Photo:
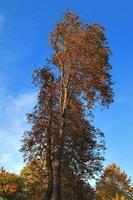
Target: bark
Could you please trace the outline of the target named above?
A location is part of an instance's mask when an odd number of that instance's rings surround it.
[[[51,158],[51,140],[49,137],[48,141],[47,150],[47,156],[46,160],[47,170],[48,181],[48,185],[45,195],[44,200],[50,200],[51,198],[53,186],[53,172]]]
[[[60,96],[60,123],[59,138],[57,139],[59,139],[56,149],[57,147],[56,152],[54,157],[53,170],[53,188],[52,195],[50,200],[61,200],[61,163],[63,151],[63,136],[65,121],[65,112],[67,107],[68,99],[68,91],[67,84],[64,83],[64,70],[62,71],[61,82],[61,88],[62,90]],[[67,79],[66,83],[68,81]]]
[[[52,162],[51,158],[52,160],[51,145],[51,139],[50,128],[52,120],[52,96],[50,95],[49,103],[48,107],[49,109],[48,120],[47,135],[47,141],[46,156],[46,161],[47,173],[48,181],[48,185],[44,198],[44,200],[50,200],[51,198],[53,187],[53,173]]]
[[[51,179],[50,181],[49,179],[48,186],[47,190],[45,194],[44,200],[50,200],[51,198],[53,186],[53,180]]]
[[[61,184],[60,180],[61,174],[61,163],[60,159],[55,159],[53,169],[53,188],[51,200],[61,200]]]
[[[61,121],[61,125],[59,139],[59,144],[57,148],[57,150],[54,161],[53,166],[53,190],[51,200],[61,200],[61,162],[63,150],[63,136],[64,122],[64,118],[62,117]]]

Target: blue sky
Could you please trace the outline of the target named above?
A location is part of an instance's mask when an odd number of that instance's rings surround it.
[[[50,0],[46,1],[42,0],[38,1],[34,0],[15,0],[11,1],[7,0],[0,0],[0,96],[0,166],[4,166],[7,170],[19,173],[19,172],[23,165],[21,153],[18,151],[20,144],[20,139],[23,133],[27,128],[25,113],[30,112],[35,102],[36,94],[32,84],[31,77],[35,65],[36,66],[42,66],[45,62],[45,60],[51,51],[48,41],[49,32],[53,30],[55,24],[61,17],[63,12],[69,9],[79,14],[84,23],[98,23],[104,26],[106,30],[106,34],[113,53],[110,61],[113,67],[112,73],[115,83],[114,87],[115,97],[114,102],[108,110],[100,111],[100,109],[95,109],[95,125],[105,133],[105,137],[107,149],[105,156],[106,159],[105,164],[106,165],[114,161],[115,162],[130,175],[133,176],[133,170],[132,166],[133,160],[133,91],[133,74],[133,25],[132,21],[133,17],[133,11],[132,13],[133,4],[132,0],[113,0],[109,1],[105,0],[61,0]]]

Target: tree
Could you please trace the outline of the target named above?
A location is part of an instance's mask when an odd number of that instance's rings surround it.
[[[22,180],[16,175],[12,173],[10,173],[6,171],[2,168],[1,167],[0,174],[0,198],[4,200],[8,199],[9,200],[14,200],[21,199],[19,198],[20,196],[21,191],[22,193],[23,184]]]
[[[97,200],[102,200],[104,199],[109,200],[116,199],[120,200],[126,198],[124,199],[129,200],[133,199],[133,187],[131,183],[131,180],[124,171],[121,171],[121,169],[113,163],[113,164],[110,165],[105,169],[103,174],[100,179],[97,183],[96,188],[96,192]]]
[[[45,169],[43,167],[41,160],[35,160],[37,161],[33,161],[24,167],[21,171],[20,176],[23,180],[24,184],[24,190],[23,188],[25,198],[23,199],[28,200],[30,199],[35,200],[42,200],[45,192],[46,190],[47,182]]]
[[[46,165],[48,170],[48,188],[45,199],[56,200],[60,200],[61,194],[61,171],[63,163],[63,155],[68,155],[69,149],[67,145],[71,146],[71,155],[75,155],[76,159],[72,159],[70,155],[69,164],[72,170],[74,161],[76,167],[77,155],[83,155],[80,163],[79,159],[78,161],[77,173],[81,172],[80,175],[87,171],[89,175],[92,175],[100,169],[101,157],[100,151],[98,150],[103,148],[96,139],[96,135],[97,131],[90,124],[86,119],[86,112],[91,109],[96,102],[100,102],[104,106],[108,106],[112,101],[113,94],[111,86],[112,85],[111,76],[108,71],[111,69],[109,62],[110,49],[107,45],[103,27],[96,24],[84,26],[78,16],[68,12],[64,14],[64,19],[58,23],[54,31],[50,36],[50,41],[54,52],[50,63],[55,66],[58,71],[56,75],[45,69],[37,70],[34,76],[40,88],[38,99],[38,103],[33,114],[29,115],[29,121],[33,123],[33,127],[31,132],[25,134],[23,141],[23,145],[22,150],[30,161],[35,156],[39,156],[46,161]],[[78,127],[83,143],[78,149],[74,143],[74,142],[78,141]],[[85,143],[86,138],[91,138],[92,143],[86,147]],[[95,166],[93,172],[90,167]],[[77,126],[75,122],[80,124],[82,126]],[[91,156],[87,158],[88,153]],[[84,136],[86,132],[88,136]],[[72,129],[69,128],[70,124]],[[68,113],[72,113],[72,116]],[[87,163],[89,167],[87,168]]]
[[[60,199],[60,178],[61,161],[63,150],[63,142],[65,122],[65,116],[72,98],[73,96],[77,99],[81,99],[81,102],[86,101],[87,108],[93,107],[95,102],[101,101],[102,105],[108,106],[112,101],[112,96],[111,81],[109,71],[111,67],[108,61],[109,59],[110,50],[107,46],[106,39],[104,33],[103,34],[104,29],[100,26],[96,24],[92,25],[88,25],[88,23],[85,27],[77,15],[68,12],[64,14],[64,18],[62,21],[58,22],[54,31],[50,37],[50,42],[53,48],[54,52],[53,58],[53,62],[59,70],[60,76],[59,86],[60,90],[59,98],[60,106],[60,119],[59,132],[58,136],[59,144],[57,149],[57,153],[55,154],[53,172],[54,177],[53,186],[52,200]]]

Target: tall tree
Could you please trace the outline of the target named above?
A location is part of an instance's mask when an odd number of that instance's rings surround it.
[[[104,28],[96,24],[92,25],[88,24],[84,26],[82,22],[77,15],[76,15],[67,11],[64,15],[64,19],[57,23],[55,30],[51,34],[50,38],[50,42],[53,48],[54,52],[53,58],[53,62],[59,70],[60,76],[59,86],[60,90],[59,98],[60,106],[60,121],[58,138],[59,142],[56,153],[54,159],[53,175],[54,175],[53,187],[52,200],[60,200],[60,177],[61,161],[63,150],[63,142],[65,123],[65,116],[72,98],[80,99],[81,102],[85,101],[88,109],[92,107],[96,102],[100,101],[104,106],[108,106],[112,101],[111,76],[109,73],[111,67],[109,63],[109,59],[110,49],[108,48],[105,36],[103,32]]]
[[[96,188],[96,194],[97,200],[102,200],[106,199],[110,200],[115,199],[124,199],[129,200],[133,199],[133,187],[131,181],[131,180],[124,171],[121,171],[120,167],[119,167],[114,163],[110,165],[104,170],[103,174],[100,179],[97,183]]]
[[[104,145],[100,145],[96,138],[97,131],[90,124],[86,119],[86,112],[91,109],[96,102],[100,102],[104,106],[108,106],[112,101],[113,94],[111,86],[112,85],[111,76],[109,72],[111,68],[109,61],[110,50],[105,37],[103,27],[96,24],[92,25],[84,25],[76,14],[68,12],[64,14],[64,18],[57,24],[55,29],[50,36],[50,42],[53,48],[53,56],[51,62],[56,68],[59,74],[55,77],[49,70],[44,69],[36,71],[35,76],[34,76],[40,88],[38,99],[38,104],[35,108],[35,112],[27,117],[33,124],[32,130],[25,134],[23,141],[23,146],[21,150],[25,152],[25,156],[30,160],[35,156],[39,156],[46,161],[46,165],[49,170],[48,174],[49,184],[45,199],[56,200],[60,200],[61,196],[61,169],[63,164],[66,160],[69,161],[69,166],[77,172],[83,175],[85,172],[92,176],[94,173],[100,169],[101,157],[98,149],[102,149]],[[63,160],[64,155],[69,155],[65,160]],[[95,166],[93,170],[91,170],[91,166]],[[82,138],[78,137],[78,133]],[[75,168],[71,167],[75,164]],[[86,141],[89,141],[88,146]],[[78,159],[81,157],[81,161]],[[87,163],[89,167],[87,169]]]

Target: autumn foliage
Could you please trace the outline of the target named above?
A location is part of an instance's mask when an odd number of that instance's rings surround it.
[[[61,188],[63,183],[62,172],[65,165],[80,181],[80,183],[94,177],[101,170],[103,157],[104,144],[103,137],[103,133],[91,125],[92,117],[92,109],[97,102],[104,106],[108,107],[113,100],[112,82],[110,72],[111,66],[109,62],[109,57],[111,52],[104,34],[104,28],[96,23],[92,25],[88,24],[84,25],[78,16],[71,12],[65,12],[62,20],[57,23],[55,29],[50,35],[49,41],[53,49],[53,54],[45,67],[35,70],[33,77],[33,81],[38,88],[38,96],[37,103],[34,109],[33,113],[27,114],[28,122],[32,124],[31,130],[26,132],[22,140],[23,144],[21,149],[27,162],[31,162],[39,158],[44,164],[48,184],[45,195],[45,200],[60,200],[62,197],[62,192]]]
[[[7,172],[2,168],[0,172],[0,195],[2,199],[2,197],[4,198],[11,199],[15,199],[18,193],[22,191],[22,183],[20,177],[12,173]]]
[[[34,161],[25,166],[21,171],[20,176],[22,178],[23,182],[23,190],[25,198],[23,199],[28,200],[30,199],[35,200],[42,200],[45,192],[46,190],[47,182],[45,169],[44,169],[40,160],[35,160],[37,161]]]
[[[111,200],[132,200],[133,198],[133,186],[131,182],[131,178],[127,176],[127,174],[123,171],[121,171],[120,167],[119,167],[114,163],[108,166],[107,166],[102,175],[100,179],[97,183],[96,187],[97,193],[97,200],[102,200],[106,199]]]
[[[113,163],[105,168],[102,175],[99,179],[96,184],[96,188],[92,188],[92,186],[81,179],[80,176],[75,175],[71,169],[66,166],[62,168],[61,176],[62,182],[61,180],[62,185],[61,186],[62,200],[70,200],[68,199],[77,200],[95,200],[93,199],[100,200],[133,200],[133,186],[130,177],[115,164]],[[0,200],[43,200],[46,192],[48,184],[47,179],[44,174],[43,176],[44,171],[46,172],[42,167],[41,161],[37,160],[25,166],[22,170],[19,176],[5,171],[5,170],[1,171],[0,182],[1,189],[0,192]]]

